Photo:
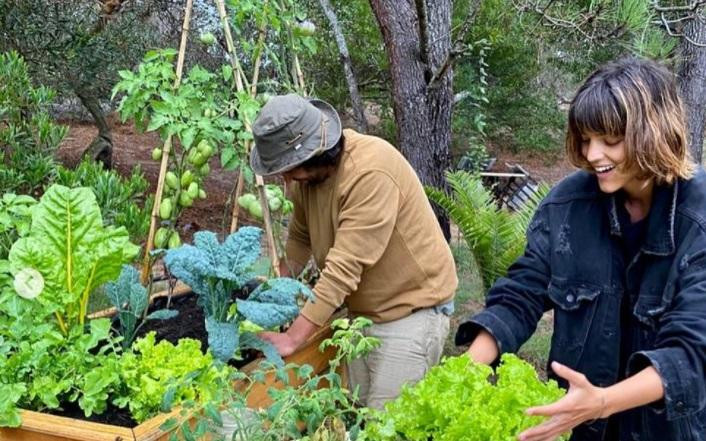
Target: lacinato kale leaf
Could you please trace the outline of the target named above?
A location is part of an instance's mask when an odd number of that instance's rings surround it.
[[[295,319],[299,312],[297,300],[301,295],[307,298],[313,298],[313,294],[309,288],[296,280],[288,278],[275,278],[264,282],[251,293],[247,300],[237,299],[237,310],[248,320],[264,328],[275,328]]]

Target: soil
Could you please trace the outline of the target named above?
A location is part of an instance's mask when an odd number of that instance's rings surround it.
[[[198,296],[191,294],[171,298],[163,297],[156,299],[150,307],[150,311],[167,308],[179,310],[178,316],[168,320],[150,320],[138,331],[137,338],[141,337],[151,331],[156,332],[156,341],[166,340],[176,345],[180,338],[191,338],[200,341],[203,349],[208,348],[208,338],[205,326],[205,315],[202,307],[197,304]],[[61,410],[46,410],[46,412],[56,415],[77,419],[132,428],[139,424],[132,418],[128,409],[121,409],[109,403],[105,412],[86,417],[77,403],[69,403]],[[242,359],[229,362],[232,366],[239,368],[256,359],[258,352],[248,350],[241,353]],[[236,297],[243,298],[247,295],[238,293]],[[255,285],[249,285],[249,290],[254,289]]]
[[[238,172],[225,170],[220,167],[220,159],[215,155],[210,162],[211,172],[204,182],[204,188],[208,196],[205,200],[195,200],[193,206],[185,209],[180,221],[180,232],[183,240],[190,241],[193,233],[200,230],[223,231],[230,225],[230,206],[228,200],[237,180]],[[156,147],[161,147],[161,141],[156,133],[140,133],[132,123],[121,123],[114,113],[108,119],[112,127],[113,145],[113,167],[123,175],[128,176],[134,168],[139,166],[150,184],[149,192],[155,193],[160,163],[151,159],[151,152]],[[97,134],[97,130],[92,124],[69,121],[61,121],[61,123],[69,126],[69,132],[59,147],[58,159],[67,166],[72,167],[80,162],[82,153]],[[245,218],[244,223],[252,223],[252,219]]]

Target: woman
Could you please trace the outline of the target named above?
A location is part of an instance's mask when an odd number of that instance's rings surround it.
[[[572,440],[706,440],[706,174],[695,167],[688,157],[683,110],[672,75],[663,67],[651,61],[628,58],[601,67],[582,84],[570,106],[566,148],[571,162],[582,169],[560,182],[542,202],[528,230],[528,243],[524,254],[488,292],[486,309],[460,325],[455,343],[470,344],[469,354],[473,360],[491,364],[503,352],[515,352],[532,335],[543,312],[552,309],[555,317],[550,356],[552,373],[569,392],[555,403],[526,410],[529,414],[549,416],[547,421],[518,435],[524,441],[549,441],[572,429]]]

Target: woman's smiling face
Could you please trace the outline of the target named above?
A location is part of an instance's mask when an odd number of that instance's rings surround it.
[[[631,181],[637,180],[637,170],[625,170],[626,153],[623,137],[589,132],[582,135],[581,144],[581,150],[583,155],[591,166],[598,179],[600,190],[606,193],[613,193],[630,185]]]

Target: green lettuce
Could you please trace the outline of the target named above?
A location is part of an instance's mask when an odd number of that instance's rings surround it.
[[[489,381],[493,372],[489,366],[474,363],[465,355],[447,358],[438,366],[432,368],[422,380],[412,387],[405,386],[400,396],[385,405],[385,412],[377,412],[361,434],[363,440],[390,441],[404,440],[413,441],[457,441],[502,441],[514,439],[521,432],[544,421],[545,417],[526,415],[525,410],[530,407],[552,403],[562,397],[565,392],[552,379],[545,384],[539,380],[533,367],[512,354],[503,354],[501,365],[496,369],[496,383]],[[567,435],[559,439],[569,439]]]

